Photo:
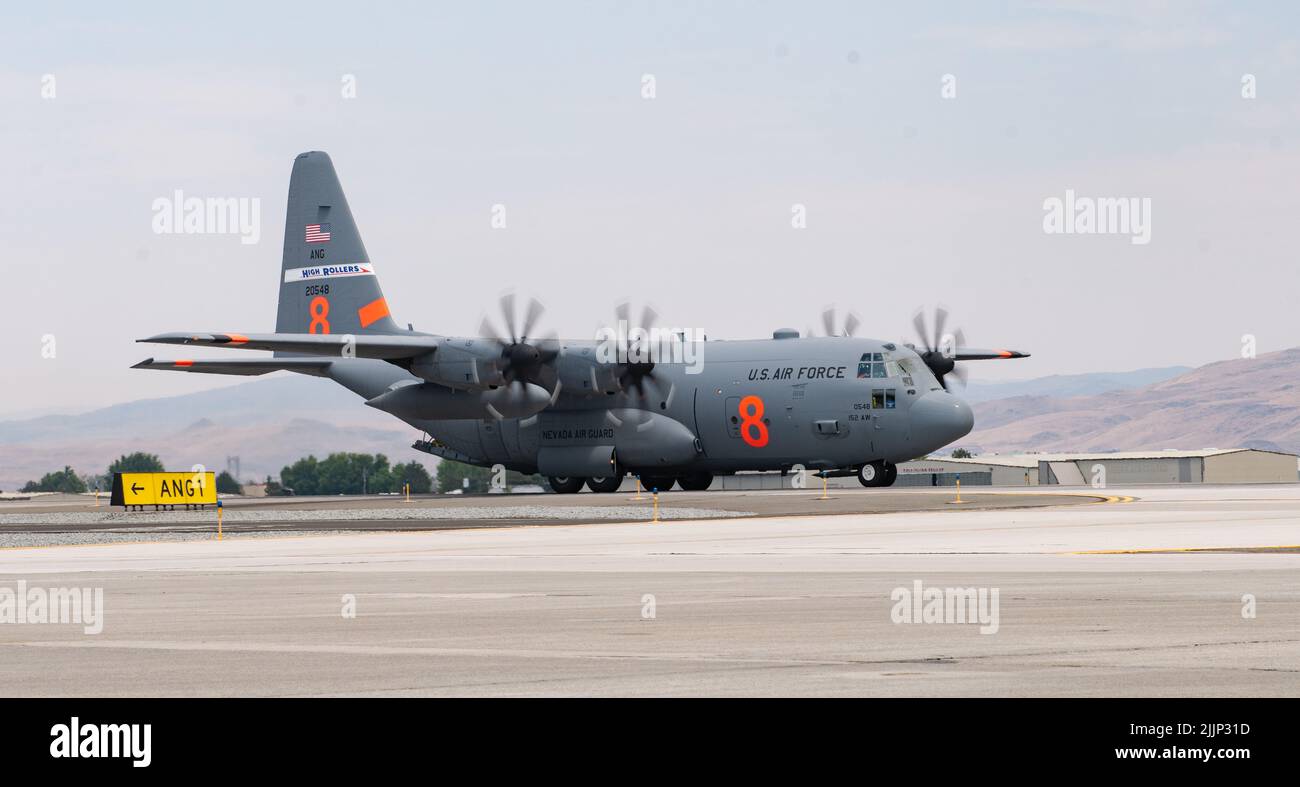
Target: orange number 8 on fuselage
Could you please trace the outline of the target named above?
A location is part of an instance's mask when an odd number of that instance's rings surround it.
[[[740,400],[738,407],[738,413],[740,417],[740,432],[743,439],[750,447],[760,448],[767,445],[769,438],[767,426],[762,419],[764,414],[764,404],[761,398],[755,395],[749,395]]]

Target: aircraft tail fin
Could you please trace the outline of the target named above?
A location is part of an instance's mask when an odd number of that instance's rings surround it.
[[[347,335],[404,333],[393,320],[328,153],[313,151],[299,154],[294,162],[288,196],[276,332]]]

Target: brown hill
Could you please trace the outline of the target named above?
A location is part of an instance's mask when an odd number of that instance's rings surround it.
[[[975,404],[976,429],[959,444],[977,452],[1146,450],[1168,448],[1251,447],[1300,453],[1300,347],[1255,357],[1213,363],[1165,381],[1132,390],[1069,398],[1022,396]]]
[[[225,469],[227,456],[239,456],[241,481],[278,475],[283,466],[311,453],[320,458],[337,451],[384,453],[392,462],[421,461],[432,470],[437,460],[409,448],[420,433],[385,414],[364,406],[359,397],[325,380],[287,375],[259,379],[228,388],[114,405],[84,414],[0,422],[0,490],[15,490],[23,483],[69,464],[80,473],[102,473],[116,457],[138,450],[158,454],[168,468],[187,469],[197,463],[217,471]]]

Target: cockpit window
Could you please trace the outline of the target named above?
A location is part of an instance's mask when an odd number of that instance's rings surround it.
[[[901,375],[904,385],[910,386],[914,385],[913,377],[914,371],[914,363],[912,358],[901,358],[898,362],[901,371]]]
[[[880,379],[897,375],[896,364],[892,361],[886,362],[882,353],[862,353],[858,364],[857,373],[857,379]]]

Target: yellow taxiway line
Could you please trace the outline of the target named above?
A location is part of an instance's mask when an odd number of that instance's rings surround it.
[[[1300,551],[1300,545],[1273,545],[1271,546],[1234,546],[1212,547],[1178,548],[1173,547],[1159,548],[1145,548],[1110,550],[1097,550],[1070,552],[1064,554],[1083,555],[1113,555],[1138,554],[1191,553],[1211,553],[1249,551],[1264,552],[1290,550]]]

